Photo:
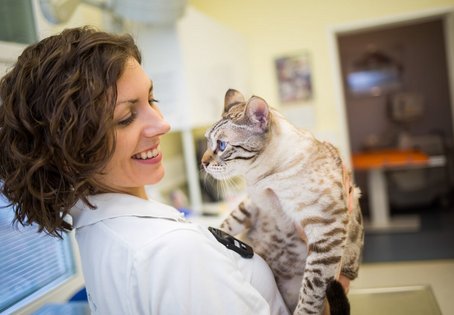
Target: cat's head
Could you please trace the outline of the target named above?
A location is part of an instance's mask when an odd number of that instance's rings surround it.
[[[246,102],[242,94],[235,90],[231,89],[226,92],[224,106],[224,111],[220,120],[208,129],[205,135],[207,139],[207,149],[202,158],[202,164],[208,173],[217,179],[226,179],[235,176],[244,175],[252,164],[264,149],[269,140],[269,133],[271,121],[271,114],[270,109],[265,100],[257,96],[253,96]]]

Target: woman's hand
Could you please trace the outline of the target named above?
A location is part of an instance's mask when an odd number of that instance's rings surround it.
[[[350,279],[341,274],[340,275],[338,281],[339,281],[344,289],[345,293],[347,294],[349,293],[350,283]]]

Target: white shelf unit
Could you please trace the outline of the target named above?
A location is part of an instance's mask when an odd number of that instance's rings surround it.
[[[201,128],[207,128],[221,117],[225,92],[230,88],[235,88],[249,94],[248,65],[248,49],[246,39],[240,34],[216,22],[189,6],[184,16],[176,25],[157,28],[150,28],[146,26],[135,26],[135,32],[142,50],[145,69],[149,74],[154,83],[156,96],[160,101],[160,106],[164,115],[171,125],[173,130],[181,139],[177,140],[173,135],[174,142],[166,145],[181,145],[180,156],[166,156],[166,176],[163,182],[158,185],[156,189],[168,190],[172,184],[181,185],[181,172],[183,168],[189,196],[190,206],[196,213],[201,213],[205,205],[202,199],[199,174],[200,162],[196,159],[195,136],[196,130],[199,137]],[[174,182],[174,178],[180,179]]]

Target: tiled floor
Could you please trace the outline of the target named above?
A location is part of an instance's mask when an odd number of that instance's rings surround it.
[[[412,215],[416,214],[420,216],[421,226],[417,231],[412,232],[366,233],[363,257],[363,262],[385,262],[404,261],[425,260],[454,259],[454,207],[447,208],[437,207],[429,207],[407,211],[400,211],[400,215],[410,214]]]

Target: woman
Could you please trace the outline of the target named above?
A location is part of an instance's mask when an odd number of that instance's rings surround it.
[[[141,57],[132,37],[109,34],[86,27],[66,30],[26,48],[15,65],[0,81],[0,145],[3,149],[0,154],[0,179],[3,183],[2,192],[10,201],[15,210],[15,219],[22,224],[37,224],[40,230],[56,237],[75,227],[91,310],[93,314],[288,314],[268,266],[256,255],[251,259],[246,259],[220,244],[207,229],[185,221],[177,210],[149,199],[144,186],[158,183],[164,175],[159,138],[171,129],[158,109],[153,93],[153,85],[141,66]]]

